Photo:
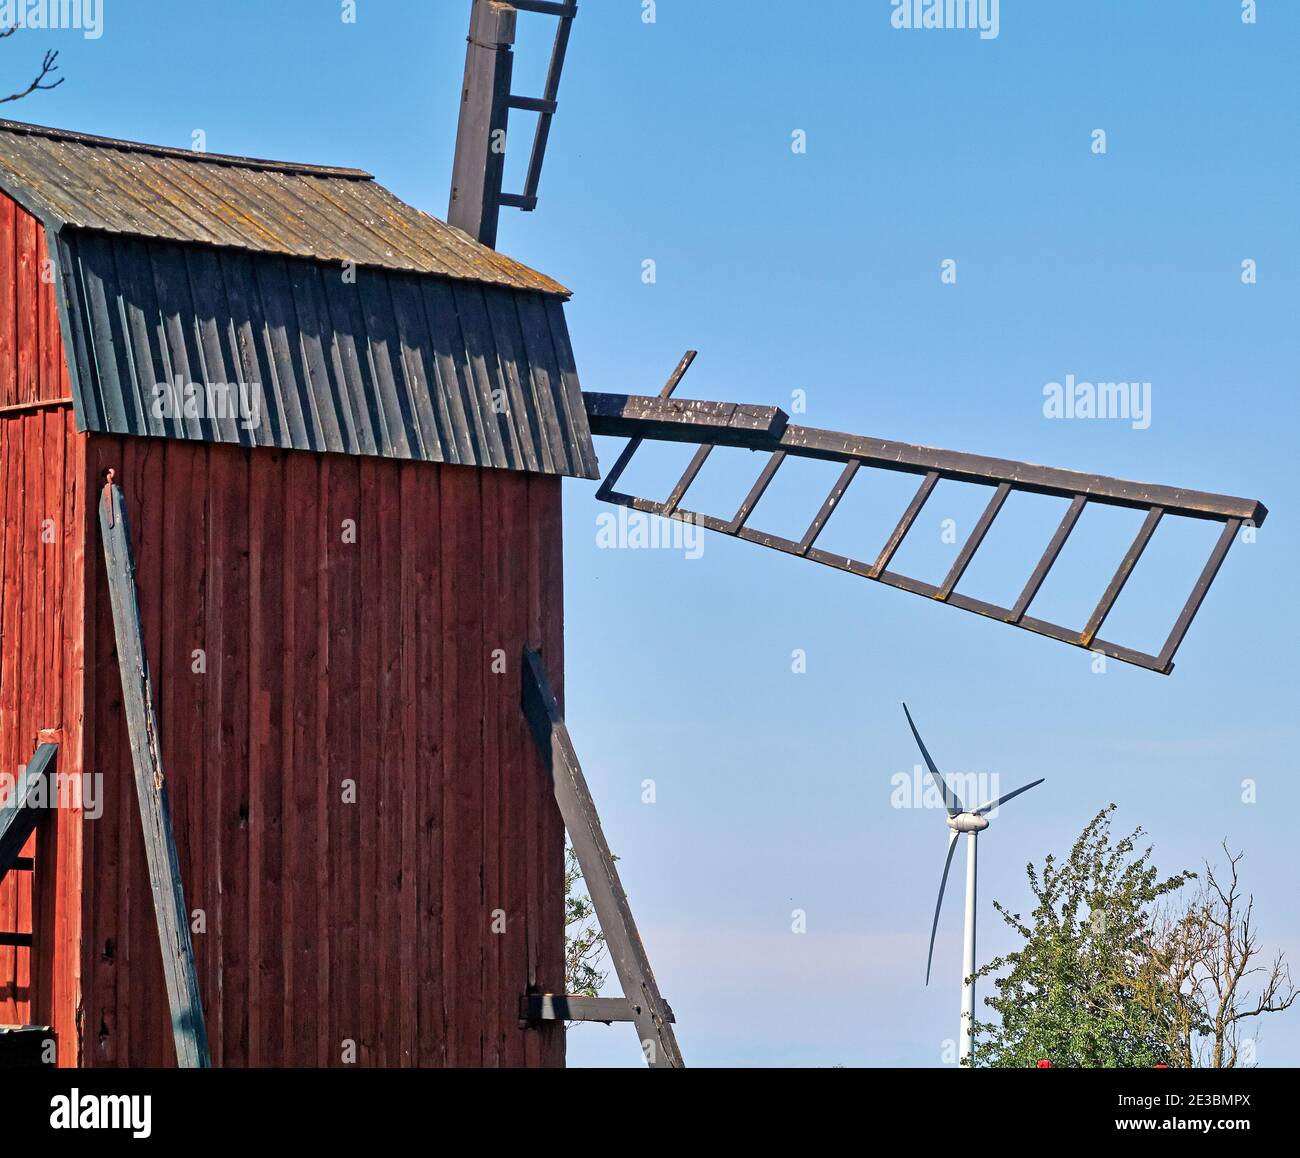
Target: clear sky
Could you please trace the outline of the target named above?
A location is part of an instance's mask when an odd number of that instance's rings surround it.
[[[928,991],[923,985],[926,942],[946,837],[940,811],[891,807],[892,779],[918,762],[899,704],[906,697],[941,768],[996,774],[1004,791],[1042,775],[1048,782],[1007,807],[981,842],[980,960],[1009,947],[990,901],[1027,908],[1024,863],[1067,845],[1099,807],[1117,802],[1119,826],[1147,828],[1161,869],[1193,868],[1225,839],[1240,849],[1265,944],[1300,962],[1300,903],[1297,899],[1296,450],[1299,352],[1300,4],[1259,0],[1257,25],[1242,24],[1240,0],[1001,0],[999,34],[891,28],[889,0],[658,0],[656,22],[644,23],[642,0],[585,0],[577,23],[536,215],[506,212],[499,245],[575,289],[569,316],[586,389],[655,393],[686,347],[702,351],[680,394],[790,406],[802,390],[805,424],[1262,499],[1272,512],[1256,543],[1235,547],[1169,678],[1114,663],[1096,674],[1088,653],[750,545],[711,538],[699,559],[668,550],[600,549],[594,483],[566,483],[568,717],[688,1062],[737,1065],[940,1064],[958,1026],[962,868],[955,865]],[[22,87],[45,46],[61,49],[65,86],[0,111],[60,126],[187,147],[200,129],[210,150],[361,166],[419,207],[445,215],[469,0],[356,0],[356,24],[344,23],[340,0],[179,4],[171,0],[106,0],[101,38],[30,30],[0,44],[8,88]],[[1193,582],[1213,527],[1164,527],[1104,634],[1155,651]],[[1036,612],[1079,626],[1126,548],[1135,519],[1103,512],[1085,526]],[[992,600],[1012,601],[1059,516],[1052,505],[1013,502],[962,589]],[[1043,387],[1066,379],[1150,383],[1150,423],[1044,417]],[[860,480],[826,533],[825,547],[871,558],[908,496],[896,478]],[[953,558],[943,519],[963,538],[983,501],[944,484],[898,566],[933,582]],[[756,524],[797,538],[836,472],[792,469]],[[587,1026],[570,1035],[571,1064],[639,1064],[629,1028]],[[698,493],[724,514],[760,466],[740,451],[710,464]],[[1300,1013],[1267,1020],[1256,1052],[1262,1065],[1300,1064]],[[518,90],[539,93],[550,22],[523,16]],[[690,453],[653,454],[628,481],[661,498]],[[1257,261],[1258,284],[1242,284],[1243,261]],[[957,284],[942,284],[943,261],[956,261]]]

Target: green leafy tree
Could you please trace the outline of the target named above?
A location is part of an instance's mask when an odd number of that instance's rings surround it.
[[[976,978],[994,977],[995,995],[984,1002],[1000,1016],[997,1023],[975,1022],[974,1064],[995,1067],[1031,1067],[1045,1057],[1056,1066],[1117,1068],[1177,1064],[1172,1044],[1197,1014],[1153,947],[1150,938],[1154,920],[1166,899],[1196,875],[1188,871],[1164,878],[1151,862],[1152,848],[1137,852],[1142,829],[1116,840],[1111,833],[1112,803],[1089,822],[1063,862],[1048,854],[1040,871],[1031,862],[1026,869],[1036,904],[1028,920],[996,903],[998,914],[1024,941],[1020,948],[978,969]]]
[[[571,846],[566,843],[564,884],[565,898],[566,960],[565,971],[566,993],[576,996],[598,996],[609,972],[600,968],[606,954],[604,935],[596,922],[594,907],[588,895],[579,889],[583,879],[578,859]]]

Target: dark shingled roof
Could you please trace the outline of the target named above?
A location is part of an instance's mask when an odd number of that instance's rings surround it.
[[[396,199],[361,171],[193,154],[0,121],[0,188],[45,222],[60,281],[60,309],[81,430],[383,457],[595,478],[599,472],[563,310],[565,288]],[[255,417],[229,407],[232,396],[254,403]],[[187,389],[204,402],[195,410],[177,404]]]
[[[364,171],[249,159],[141,144],[0,120],[0,185],[20,203],[54,227],[69,226],[178,242],[189,242],[340,263],[348,262],[568,296],[568,291],[557,282],[475,241],[463,232],[399,200]]]

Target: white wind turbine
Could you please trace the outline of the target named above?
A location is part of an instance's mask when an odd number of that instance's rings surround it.
[[[960,1043],[960,1062],[965,1065],[970,1064],[975,997],[974,984],[976,946],[977,834],[990,826],[985,815],[1015,797],[1042,783],[1042,778],[977,808],[967,809],[945,783],[923,742],[904,702],[905,715],[931,775],[940,791],[948,814],[947,823],[950,830],[948,849],[934,914],[927,961],[926,983],[928,987],[937,925],[947,880],[957,840],[963,832],[968,835]]]

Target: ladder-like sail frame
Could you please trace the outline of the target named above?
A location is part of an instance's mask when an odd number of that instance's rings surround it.
[[[631,439],[596,494],[602,501],[685,522],[870,579],[1161,674],[1172,672],[1174,657],[1242,526],[1262,526],[1268,511],[1260,501],[1125,480],[794,425],[780,408],[670,397],[695,354],[689,353],[658,397],[595,393],[584,394],[592,433]],[[1099,634],[1161,521],[1174,516],[1222,523],[1222,530],[1159,654],[1152,654],[1101,638]],[[1027,614],[1081,515],[1089,503],[1142,510],[1146,517],[1085,625],[1069,628]],[[1069,507],[1013,606],[1004,608],[960,592],[957,587],[1008,497],[1018,492],[1069,498]],[[935,585],[889,570],[891,562],[936,487],[943,479],[992,487],[990,499],[943,581]],[[914,474],[920,478],[919,488],[873,561],[858,560],[820,549],[816,544],[832,513],[864,467]],[[751,527],[755,509],[783,463],[792,456],[844,463],[844,468],[798,542]],[[682,503],[713,448],[720,446],[746,448],[769,455],[754,484],[733,516],[719,517],[687,509]],[[656,501],[616,491],[617,483],[645,439],[698,444],[698,450],[665,501]]]

